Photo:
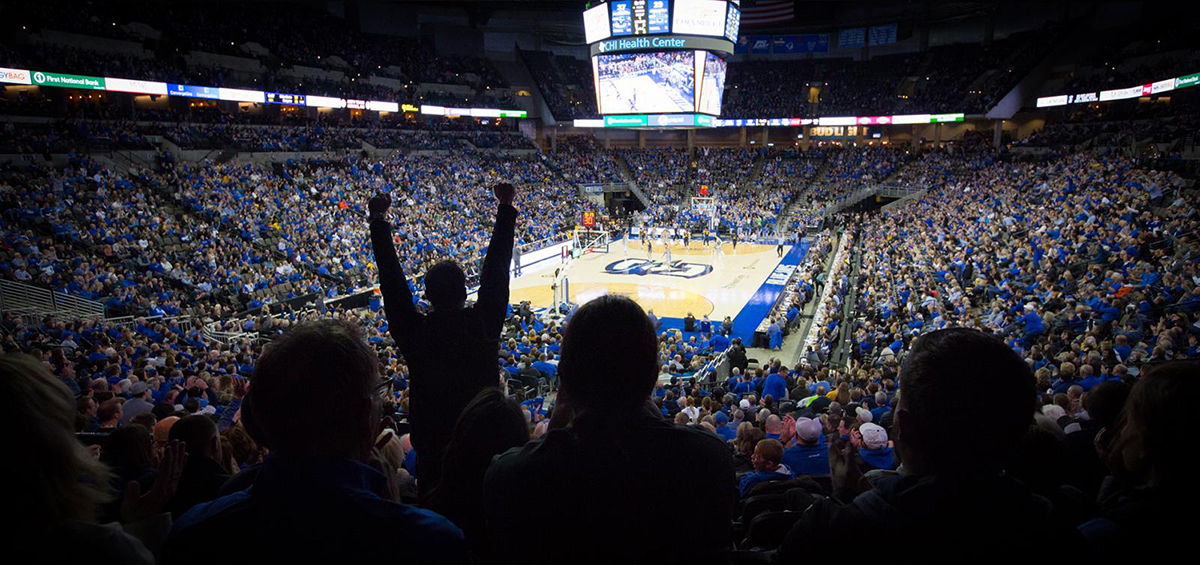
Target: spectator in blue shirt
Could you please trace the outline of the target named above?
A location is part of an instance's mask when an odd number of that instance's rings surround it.
[[[787,465],[781,463],[784,451],[781,443],[775,439],[763,439],[756,444],[751,460],[754,471],[743,475],[739,481],[739,495],[744,498],[758,484],[771,481],[792,479],[796,476]]]
[[[714,416],[715,427],[718,435],[722,437],[726,442],[731,441],[736,437],[736,427],[731,427],[729,424],[729,417],[723,412],[717,412]]]
[[[861,447],[858,451],[859,461],[859,468],[864,472],[877,469],[890,470],[897,468],[897,463],[886,430],[882,427],[873,423],[864,423],[858,429],[858,433],[861,438]]]
[[[787,449],[782,455],[782,463],[788,466],[795,474],[803,476],[825,477],[830,475],[828,447],[820,442],[823,431],[823,427],[819,419],[800,418],[795,421],[795,434],[797,438],[797,444]]]
[[[763,396],[770,395],[778,401],[788,398],[787,381],[783,375],[777,372],[772,372],[766,379],[763,388]]]

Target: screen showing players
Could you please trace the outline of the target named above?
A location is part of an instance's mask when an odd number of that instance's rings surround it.
[[[601,4],[584,12],[585,38],[588,43],[591,43],[605,39],[611,36],[608,4]]]
[[[725,61],[711,53],[703,52],[698,52],[697,59],[703,59],[703,67],[700,74],[701,78],[698,96],[697,111],[714,115],[720,115],[727,65]]]
[[[599,110],[603,114],[694,112],[696,103],[695,64],[696,52],[688,51],[600,55],[593,58],[593,63]]]
[[[675,0],[674,8],[672,32],[676,34],[713,36],[720,37],[725,36],[727,15],[726,10],[728,3],[723,0]]]

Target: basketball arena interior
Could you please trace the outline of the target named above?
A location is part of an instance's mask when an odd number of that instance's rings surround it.
[[[1200,395],[1200,28],[1197,5],[1138,2],[876,2],[785,0],[250,0],[2,2],[0,10],[0,394],[14,563],[655,563],[788,564],[840,559],[970,562],[998,559],[1151,559],[1190,530],[1185,517],[1200,497],[1185,477],[1190,407]]]

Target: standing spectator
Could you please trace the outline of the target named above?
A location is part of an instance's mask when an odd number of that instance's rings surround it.
[[[417,312],[409,285],[397,258],[391,227],[386,218],[391,198],[381,193],[370,200],[370,230],[390,332],[408,363],[410,379],[412,438],[417,455],[419,493],[423,499],[440,480],[443,454],[458,415],[480,390],[496,384],[499,337],[503,326],[509,298],[509,267],[512,256],[517,210],[512,206],[516,192],[511,184],[503,183],[493,189],[499,204],[492,236],[483,265],[478,298],[474,306],[465,309],[466,279],[461,267],[452,261],[441,261],[425,273],[426,297],[434,307],[428,315]]]

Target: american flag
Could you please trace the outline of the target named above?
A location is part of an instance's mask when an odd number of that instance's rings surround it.
[[[743,4],[741,19],[741,26],[751,27],[792,22],[794,15],[794,2],[790,0],[762,0],[751,4],[747,2]]]

